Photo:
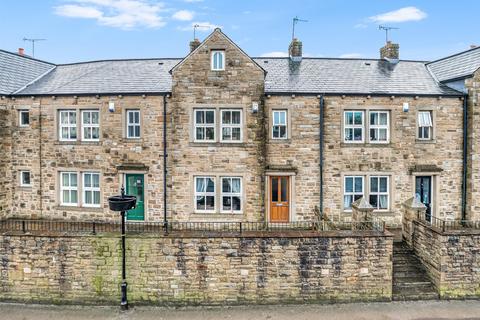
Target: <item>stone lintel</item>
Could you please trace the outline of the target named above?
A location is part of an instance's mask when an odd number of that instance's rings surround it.
[[[143,164],[137,163],[129,163],[131,164],[126,164],[118,165],[117,168],[118,171],[143,171],[147,172],[149,169],[149,167]]]
[[[410,168],[410,174],[420,172],[441,172],[444,170],[436,165],[422,164],[420,165],[415,165]]]

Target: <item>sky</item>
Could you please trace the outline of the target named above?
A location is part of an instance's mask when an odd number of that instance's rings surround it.
[[[106,59],[182,57],[188,53],[188,43],[193,39],[193,26],[197,24],[197,37],[202,41],[216,26],[220,28],[247,53],[252,57],[285,55],[292,36],[292,19],[296,16],[308,22],[299,22],[296,27],[296,37],[302,41],[304,56],[323,57],[377,58],[379,49],[385,43],[385,32],[377,28],[382,25],[398,28],[390,31],[390,40],[400,44],[400,59],[421,60],[433,60],[467,49],[473,44],[480,45],[479,19],[480,0],[419,0],[413,1],[387,0],[179,0],[0,0],[0,49],[16,52],[19,47],[25,48],[26,54],[32,55],[31,43],[22,38],[43,38],[48,40],[36,42],[35,58],[57,63],[66,63]]]

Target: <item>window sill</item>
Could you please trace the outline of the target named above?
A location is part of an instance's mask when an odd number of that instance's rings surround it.
[[[374,210],[373,209],[372,214],[376,215],[387,216],[391,216],[396,214],[396,213],[390,210]],[[342,213],[345,216],[352,216],[353,210],[342,210],[341,214]]]
[[[62,205],[54,207],[55,210],[63,211],[67,211],[90,212],[104,212],[104,208],[102,207],[88,207],[70,206],[63,206]]]
[[[190,142],[189,145],[191,147],[245,147],[247,144],[243,142]]]
[[[416,138],[415,143],[420,144],[434,144],[436,143],[436,139],[426,140],[417,139]]]
[[[26,191],[31,191],[33,186],[31,185],[21,185],[20,184],[19,189]]]
[[[194,211],[194,215],[205,216],[214,217],[218,217],[235,216],[239,216],[243,215],[243,212],[230,213],[226,212],[224,213],[214,212],[210,212]]]
[[[291,138],[281,139],[276,139],[270,138],[269,141],[269,143],[279,144],[284,143],[291,143]]]
[[[94,145],[99,145],[102,143],[99,141],[57,141],[53,144],[56,145],[88,145],[90,146]]]
[[[371,143],[367,142],[357,143],[349,143],[341,142],[340,145],[342,148],[346,147],[359,148],[357,147],[376,148],[386,148],[391,147],[392,143],[391,142],[385,143]]]

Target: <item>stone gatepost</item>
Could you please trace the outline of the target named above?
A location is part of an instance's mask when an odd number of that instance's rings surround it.
[[[372,205],[363,197],[352,203],[352,222],[354,222],[352,225],[352,230],[364,229],[365,228],[371,226],[373,219],[372,213],[374,209]]]
[[[418,219],[419,214],[425,216],[426,211],[427,207],[414,196],[403,203],[404,212],[403,213],[403,220],[402,222],[403,226],[402,231],[402,235],[405,240],[409,246],[413,245],[412,241],[413,233],[413,221]]]

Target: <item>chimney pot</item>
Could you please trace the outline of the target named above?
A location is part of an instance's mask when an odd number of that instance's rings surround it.
[[[24,52],[24,48],[18,48],[18,54],[23,56],[25,53]]]
[[[384,47],[383,46],[380,50],[380,58],[383,59],[387,60],[391,62],[395,62],[399,60],[399,44],[392,43],[391,41],[387,41],[387,42]]]
[[[190,41],[190,52],[194,51],[201,43],[199,40],[199,39],[196,38],[192,41]]]
[[[288,49],[290,59],[294,62],[300,62],[302,59],[302,42],[300,41],[296,38],[294,38],[290,44],[289,47],[289,51]]]

